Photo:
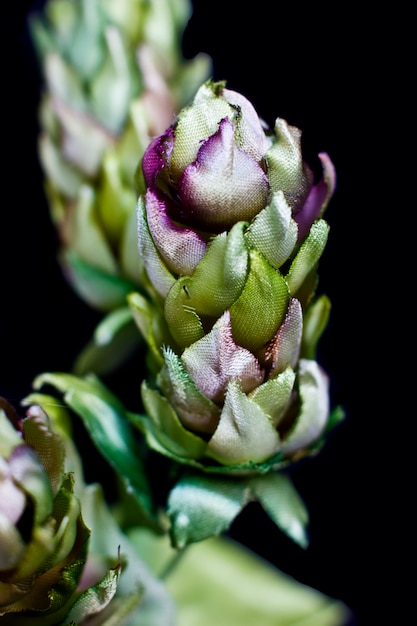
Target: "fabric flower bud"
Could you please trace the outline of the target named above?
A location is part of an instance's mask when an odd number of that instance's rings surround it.
[[[277,118],[274,130],[267,128],[245,96],[226,88],[223,82],[208,81],[201,86],[192,103],[181,111],[171,127],[151,142],[140,162],[147,190],[138,200],[138,248],[147,273],[149,302],[139,294],[132,294],[129,299],[135,318],[151,349],[156,377],[143,384],[143,401],[150,420],[145,429],[151,430],[153,444],[168,455],[228,466],[253,466],[304,455],[325,430],[329,414],[328,377],[314,359],[317,340],[325,326],[329,310],[326,297],[316,298],[317,264],[326,244],[329,227],[322,215],[335,188],[335,172],[329,157],[322,152],[323,178],[316,183],[312,170],[302,159],[300,130]],[[309,315],[308,334],[304,328],[305,316]]]

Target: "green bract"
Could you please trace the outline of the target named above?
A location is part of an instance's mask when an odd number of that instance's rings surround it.
[[[147,189],[138,201],[138,232],[140,253],[148,276],[148,300],[138,293],[128,296],[135,319],[149,345],[154,376],[142,384],[142,398],[148,416],[136,421],[153,448],[181,462],[197,461],[205,469],[263,473],[315,451],[330,422],[328,377],[315,359],[316,344],[326,324],[331,304],[325,296],[315,297],[318,261],[326,245],[329,227],[322,215],[335,187],[335,171],[327,154],[319,154],[325,175],[317,182],[301,154],[301,131],[278,118],[273,130],[267,129],[247,99],[222,84],[209,81],[200,87],[192,104],[182,110],[170,128],[150,143],[141,163]]]

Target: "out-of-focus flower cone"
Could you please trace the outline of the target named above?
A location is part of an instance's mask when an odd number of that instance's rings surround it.
[[[20,626],[59,624],[71,611],[81,619],[106,607],[115,593],[120,572],[120,565],[107,572],[106,576],[95,589],[91,587],[87,593],[91,598],[90,608],[79,609],[83,602],[79,585],[86,562],[90,532],[82,517],[80,500],[74,493],[73,474],[64,471],[65,448],[62,439],[51,430],[48,415],[38,406],[34,405],[29,408],[25,417],[21,419],[13,406],[0,397],[0,421],[2,434],[0,448],[0,616],[3,624]]]
[[[211,61],[207,55],[201,54],[192,59],[184,59],[181,47],[182,34],[190,16],[191,4],[186,0],[48,0],[43,11],[30,16],[31,34],[39,60],[42,79],[40,122],[39,157],[45,176],[45,187],[51,215],[59,236],[61,263],[67,278],[79,296],[94,308],[107,312],[124,305],[127,293],[141,285],[141,263],[136,244],[135,206],[138,190],[134,188],[134,172],[138,159],[153,136],[163,131],[172,120],[175,112],[192,98],[199,84],[209,76]]]

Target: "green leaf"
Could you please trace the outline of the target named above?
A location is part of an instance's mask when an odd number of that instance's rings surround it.
[[[66,618],[67,620],[71,620],[76,624],[85,619],[103,610],[109,603],[116,592],[120,573],[120,569],[117,567],[108,571],[105,576],[100,582],[84,591],[72,606]],[[108,621],[100,622],[106,624]]]
[[[205,441],[190,431],[184,428],[179,419],[174,409],[165,397],[161,395],[158,391],[151,388],[143,380],[142,387],[142,399],[149,418],[144,418],[130,414],[129,419],[141,429],[143,429],[146,435],[148,443],[152,448],[164,454],[179,459],[190,458],[198,458],[204,455],[206,447]]]
[[[112,311],[105,316],[96,328],[92,339],[85,347],[78,356],[73,367],[73,372],[79,376],[92,372],[101,376],[111,373],[127,360],[138,348],[142,342],[142,337],[133,318],[129,307],[121,307]]]
[[[329,231],[329,226],[325,220],[319,218],[311,227],[308,235],[302,244],[292,263],[288,273],[286,277],[291,294],[295,295],[298,289],[301,287],[304,280],[310,272],[316,265],[326,245]]]
[[[168,513],[172,525],[170,531],[174,547],[182,549],[189,544],[203,540],[214,535],[218,535],[227,530],[247,501],[247,490],[246,483],[237,479],[218,478],[213,476],[197,475],[190,475],[180,480],[171,491],[168,500]]]
[[[309,306],[304,313],[302,342],[301,353],[304,358],[311,359],[315,359],[318,342],[327,325],[329,319],[331,307],[331,303],[328,297],[323,295]]]
[[[127,419],[125,409],[118,399],[94,376],[83,379],[70,374],[52,373],[44,373],[34,380],[34,388],[38,389],[46,384],[52,385],[64,394],[64,400],[73,411],[80,416],[92,439],[99,450],[136,497],[150,523],[157,526],[150,490],[145,474],[138,445]]]
[[[78,295],[91,305],[100,310],[107,311],[125,304],[127,295],[137,287],[132,283],[115,274],[108,273],[84,261],[71,250],[67,250],[62,258],[62,262]]]
[[[169,291],[165,301],[165,317],[171,334],[177,344],[183,348],[188,346],[202,338],[205,334],[202,322],[191,302],[188,294],[192,283],[192,277],[185,276],[177,280]]]
[[[239,296],[245,284],[248,266],[248,252],[243,235],[244,222],[239,222],[231,228],[229,233],[223,232],[212,239],[203,258],[196,267],[188,286],[189,306],[193,306],[200,315],[220,316]]]
[[[126,222],[133,215],[135,215],[136,199],[136,194],[134,189],[123,184],[122,171],[122,165],[115,150],[113,151],[108,150],[104,156],[102,163],[102,172],[101,170],[102,181],[98,193],[97,209],[100,222],[103,226],[103,230],[107,235],[112,246],[116,247],[123,234]]]
[[[23,420],[23,432],[25,441],[38,455],[40,460],[48,475],[54,496],[61,485],[64,476],[65,458],[65,448],[62,438],[54,433],[53,429],[50,428],[50,418],[40,406],[33,406],[28,409],[26,416]]]
[[[96,482],[87,486],[82,496],[82,506],[83,516],[91,529],[91,534],[89,546],[89,555],[94,570],[99,564],[104,572],[114,565],[120,547],[121,574],[117,584],[117,590],[107,613],[109,621],[103,622],[103,626],[154,626],[160,624],[164,626],[174,626],[175,607],[171,597],[162,581],[157,578],[145,562],[140,554],[117,522],[115,517],[105,501],[103,487]],[[155,539],[160,536],[151,528],[144,526],[135,526]],[[129,612],[129,618],[124,617]]]
[[[280,272],[275,269],[256,251],[252,250],[250,254],[250,269],[246,283],[240,296],[230,308],[233,336],[236,343],[254,352],[266,344],[273,336],[282,322],[286,313],[289,300],[288,287]]]
[[[249,482],[252,491],[254,495],[271,518],[276,524],[285,534],[302,547],[307,547],[308,543],[308,539],[306,529],[308,521],[308,512],[300,496],[294,487],[287,475],[281,472],[270,472],[264,475],[251,478]]]
[[[352,614],[348,607],[340,601],[327,596],[285,574],[245,547],[229,539],[213,537],[190,547],[184,553],[170,576],[166,580],[166,585],[178,606],[178,626],[236,626],[345,626]]]

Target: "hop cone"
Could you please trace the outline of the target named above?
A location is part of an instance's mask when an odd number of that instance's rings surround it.
[[[32,15],[30,22],[32,37],[39,59],[43,81],[40,114],[39,158],[45,175],[45,187],[51,215],[59,236],[61,246],[60,259],[66,276],[78,295],[93,307],[103,311],[110,311],[124,303],[127,292],[140,287],[141,269],[136,243],[134,169],[151,136],[161,133],[173,119],[174,112],[190,100],[198,85],[208,76],[209,60],[204,54],[187,61],[181,54],[181,36],[190,14],[190,4],[187,0],[48,0],[42,13]]]
[[[322,215],[335,187],[335,171],[327,154],[320,154],[324,176],[316,183],[311,169],[301,156],[301,131],[278,117],[273,130],[266,128],[249,101],[220,82],[208,81],[200,87],[192,104],[182,110],[170,128],[151,142],[141,162],[147,190],[138,201],[139,251],[148,275],[149,302],[138,293],[129,297],[133,312],[150,348],[149,366],[154,374],[142,386],[142,399],[148,415],[140,424],[154,448],[182,462],[200,463],[202,467],[249,473],[279,467],[315,451],[330,423],[329,378],[315,359],[317,341],[326,324],[330,306],[327,296],[316,297],[318,261],[326,245],[329,227]]]
[[[318,452],[328,433],[344,415],[340,408],[330,409],[329,378],[316,359],[317,344],[329,318],[330,303],[326,295],[317,295],[319,261],[327,242],[329,225],[322,216],[335,189],[335,170],[327,153],[318,154],[323,174],[318,181],[301,154],[301,131],[278,117],[273,129],[267,128],[245,96],[226,88],[226,83],[209,80],[200,86],[191,104],[183,108],[170,126],[148,144],[137,169],[137,179],[146,183],[137,203],[138,250],[143,263],[143,291],[131,292],[127,299],[135,322],[148,345],[146,360],[148,375],[141,388],[145,414],[132,413],[95,375],[76,376],[57,373],[42,374],[33,384],[38,388],[46,383],[55,386],[72,409],[80,415],[105,457],[129,484],[143,515],[169,529],[173,545],[179,548],[225,531],[249,500],[258,501],[276,524],[300,545],[306,546],[308,513],[285,470],[300,459]],[[157,495],[149,486],[155,483],[155,452],[170,460],[158,474]],[[144,436],[141,455],[136,453],[138,431]]]
[[[52,431],[48,417],[40,406],[32,405],[22,419],[6,399],[0,398],[0,427],[2,435],[0,446],[0,617],[5,626],[46,626],[63,624],[66,617],[80,620],[80,624],[93,613],[98,613],[106,607],[115,593],[120,573],[120,565],[106,573],[103,579],[90,581],[92,585],[82,591],[79,587],[86,563],[90,532],[83,520],[80,501],[74,491],[73,473],[64,471],[65,448],[62,439]]]

